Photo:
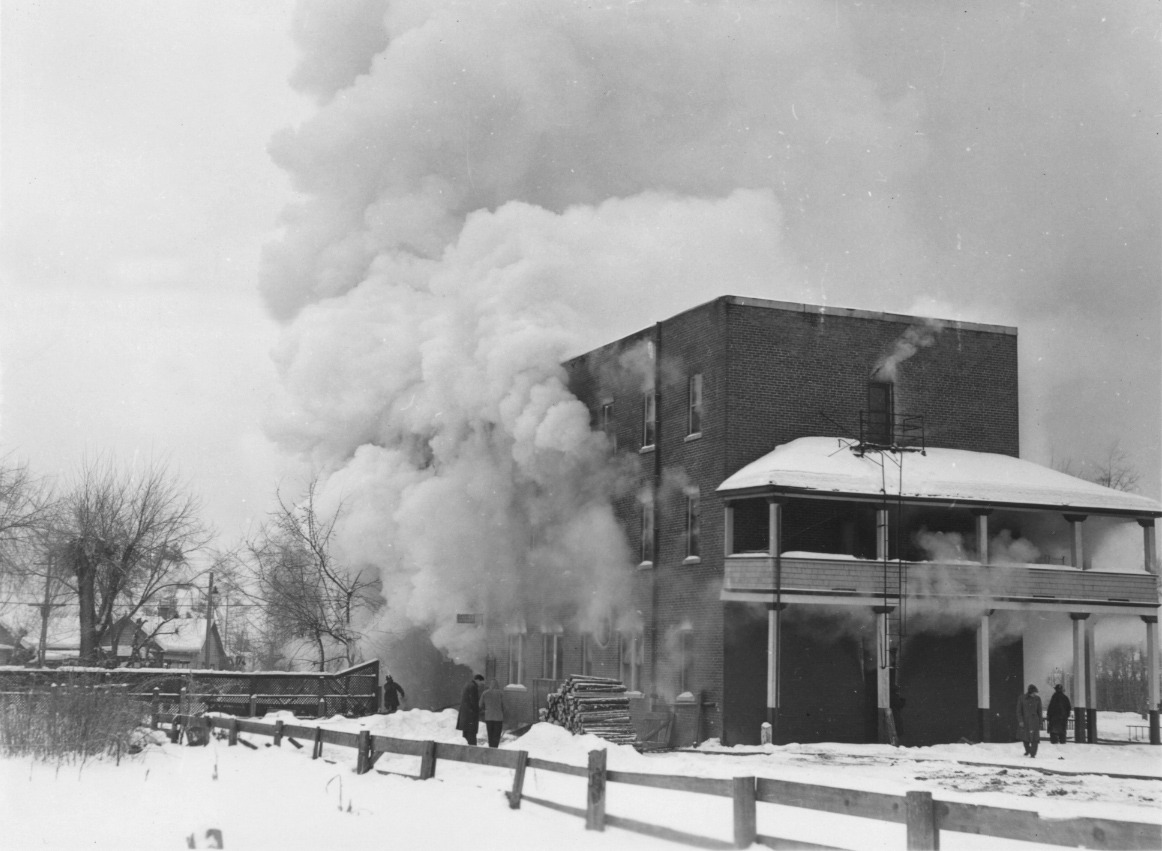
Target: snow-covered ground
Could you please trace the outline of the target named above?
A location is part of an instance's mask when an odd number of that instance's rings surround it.
[[[432,781],[420,782],[390,772],[417,773],[418,758],[384,754],[369,775],[354,774],[354,750],[327,746],[322,760],[311,761],[309,747],[271,747],[269,737],[249,736],[257,751],[215,739],[206,748],[177,747],[158,734],[154,745],[119,766],[104,763],[59,768],[17,759],[0,760],[0,849],[184,849],[191,834],[203,848],[207,829],[220,830],[226,849],[504,848],[508,851],[559,849],[672,849],[684,847],[609,827],[603,835],[585,831],[582,819],[528,803],[512,811],[502,793],[511,787],[512,771],[443,761]],[[891,793],[923,789],[942,799],[1036,810],[1048,817],[1090,816],[1141,822],[1162,823],[1162,749],[1136,744],[1054,746],[1044,742],[1037,760],[1023,758],[1019,744],[949,745],[926,748],[825,744],[721,749],[708,742],[700,751],[648,755],[540,723],[518,740],[506,734],[502,747],[523,749],[542,759],[585,765],[589,749],[607,748],[610,769],[713,777],[760,776]],[[731,839],[731,800],[610,783],[606,811],[720,839]],[[904,848],[903,825],[759,804],[759,833],[855,849]],[[388,716],[324,720],[322,726],[408,738],[459,742],[454,713],[415,710]],[[525,793],[583,808],[586,794],[585,778],[529,769]],[[944,850],[1030,848],[1029,844],[944,832]],[[1102,735],[1115,735],[1138,717],[1102,716]],[[1145,779],[1103,777],[1086,771],[1140,776]],[[282,712],[266,720],[292,717]]]

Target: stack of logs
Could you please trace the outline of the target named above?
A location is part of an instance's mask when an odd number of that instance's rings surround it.
[[[629,713],[629,701],[624,684],[619,680],[590,676],[572,675],[553,693],[548,696],[547,720],[564,727],[576,734],[592,734],[616,744],[634,744],[638,738]]]

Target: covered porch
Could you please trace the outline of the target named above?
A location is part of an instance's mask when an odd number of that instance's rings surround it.
[[[766,609],[766,716],[776,740],[788,676],[781,663],[788,606],[818,607],[817,611],[860,611],[869,620],[875,681],[876,740],[898,742],[893,706],[898,661],[912,609],[974,631],[978,740],[990,739],[990,719],[996,716],[989,673],[994,619],[1022,612],[1052,612],[1072,621],[1074,735],[1077,741],[1096,741],[1096,685],[1093,646],[1093,624],[1105,614],[1141,617],[1147,646],[1149,741],[1162,744],[1159,734],[1157,644],[1158,589],[1155,520],[1162,515],[1162,505],[1140,496],[1115,491],[1011,457],[933,448],[925,452],[863,447],[853,441],[835,438],[804,438],[780,447],[729,477],[717,490],[725,505],[723,602]],[[1136,559],[1127,556],[1127,536],[1138,542]],[[919,651],[925,644],[913,638],[911,645]]]

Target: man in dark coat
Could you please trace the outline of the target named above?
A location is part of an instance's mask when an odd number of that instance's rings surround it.
[[[401,698],[406,697],[403,689],[393,678],[389,673],[385,680],[383,692],[384,704],[386,714],[391,714],[399,710]]]
[[[1035,758],[1038,748],[1040,735],[1040,730],[1043,718],[1041,701],[1036,685],[1029,684],[1026,694],[1019,696],[1017,704],[1017,722],[1019,730],[1025,749],[1025,755]]]
[[[1067,724],[1072,712],[1071,702],[1064,692],[1063,685],[1059,683],[1054,686],[1054,693],[1049,702],[1047,712],[1047,725],[1051,744],[1064,744],[1068,741],[1067,734]]]
[[[472,680],[463,688],[456,729],[461,730],[468,745],[476,745],[479,725],[480,707],[480,684],[485,680],[482,675],[476,674]]]

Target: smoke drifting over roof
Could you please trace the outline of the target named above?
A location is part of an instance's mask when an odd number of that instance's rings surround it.
[[[589,413],[567,391],[559,362],[571,355],[723,293],[1017,323],[1036,307],[1037,322],[1140,321],[1159,301],[1151,220],[1158,170],[1143,174],[1158,95],[1143,82],[1152,66],[1147,6],[1112,5],[1100,14],[1032,3],[981,13],[897,3],[635,4],[597,10],[577,3],[358,2],[302,5],[295,32],[304,55],[292,81],[319,102],[314,118],[272,140],[271,153],[292,178],[301,200],[284,214],[284,235],[265,255],[262,287],[271,312],[287,324],[276,357],[286,388],[269,433],[329,473],[328,494],[348,500],[344,544],[352,557],[381,565],[389,623],[434,627],[438,643],[466,661],[476,653],[472,628],[455,627],[455,612],[516,612],[524,596],[549,589],[563,605],[558,617],[591,617],[622,593],[617,579],[632,559],[615,525],[609,499],[622,486],[601,437],[589,431]],[[1098,297],[1097,272],[1137,300]],[[1143,403],[1157,425],[1157,380]],[[1051,287],[1069,294],[1047,304]]]

